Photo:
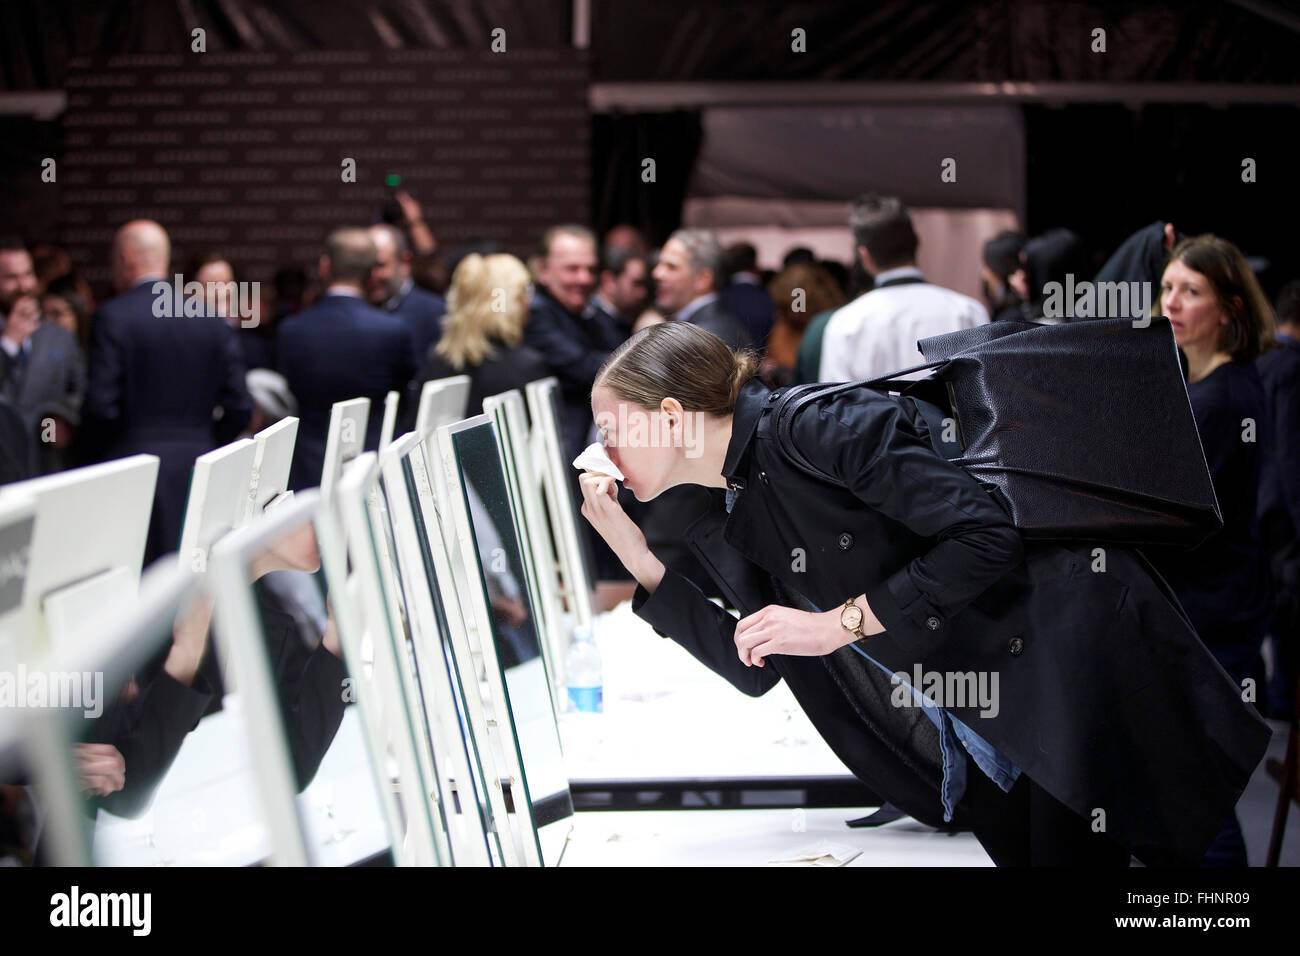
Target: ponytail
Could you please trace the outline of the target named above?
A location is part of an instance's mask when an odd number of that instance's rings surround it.
[[[735,352],[717,335],[686,322],[670,321],[649,326],[622,343],[608,358],[597,373],[592,387],[608,387],[622,400],[650,409],[658,408],[665,397],[672,396],[688,411],[722,415],[732,414],[743,385],[757,374],[759,365],[758,353],[748,348]]]
[[[734,353],[735,367],[731,384],[729,404],[731,409],[735,407],[744,384],[755,376],[758,372],[760,363],[756,352],[748,348],[744,348]]]

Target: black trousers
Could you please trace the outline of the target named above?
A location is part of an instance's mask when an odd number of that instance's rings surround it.
[[[1091,823],[1055,799],[1022,772],[1012,789],[1005,793],[979,769],[969,757],[964,755],[967,763],[967,790],[960,803],[970,811],[971,827],[977,839],[997,866],[1072,867],[1080,868],[1128,867],[1130,852],[1106,834],[1092,831]]]

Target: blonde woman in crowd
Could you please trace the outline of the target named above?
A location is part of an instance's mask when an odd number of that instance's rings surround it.
[[[480,255],[472,252],[456,266],[447,295],[448,310],[440,339],[430,347],[421,369],[412,382],[407,427],[413,427],[420,392],[427,381],[463,374],[471,379],[466,416],[482,414],[483,397],[523,386],[552,373],[540,353],[522,342],[533,288],[530,274],[524,263],[510,254]]]

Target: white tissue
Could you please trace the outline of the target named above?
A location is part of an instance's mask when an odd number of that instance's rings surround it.
[[[621,471],[608,457],[604,450],[604,446],[599,442],[594,442],[574,459],[573,465],[580,470],[589,470],[614,477],[619,482],[625,481],[625,477]]]

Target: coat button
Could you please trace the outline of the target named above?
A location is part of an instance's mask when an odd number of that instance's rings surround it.
[[[760,479],[763,484],[769,484],[769,480],[768,477],[764,471],[760,471],[759,475]]]
[[[941,619],[934,615],[927,617],[925,623],[928,629],[933,630],[937,630],[941,625]]]
[[[847,550],[851,548],[854,540],[852,535],[846,532],[839,535],[838,544],[841,550]]]
[[[1009,645],[1009,651],[1014,657],[1022,654],[1024,643],[1021,637],[1015,637],[1010,640]]]

